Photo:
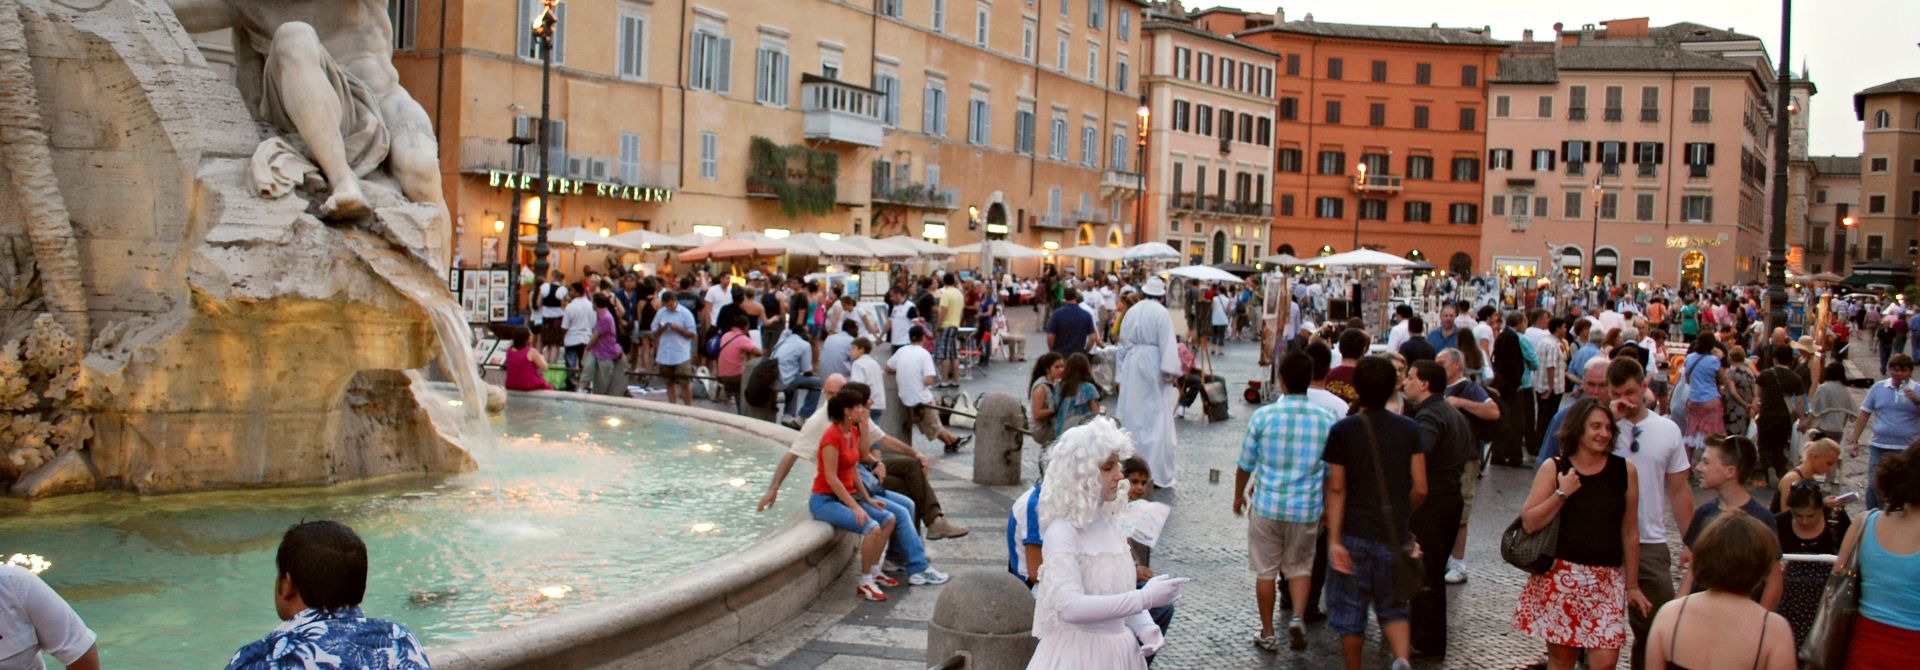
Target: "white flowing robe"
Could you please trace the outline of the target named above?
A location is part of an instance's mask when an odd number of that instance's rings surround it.
[[[1128,309],[1122,322],[1119,341],[1121,347],[1117,378],[1120,390],[1115,416],[1134,440],[1136,449],[1151,468],[1153,482],[1162,488],[1175,485],[1175,454],[1176,440],[1172,411],[1177,394],[1170,380],[1181,374],[1181,364],[1168,310],[1158,300],[1146,299]]]

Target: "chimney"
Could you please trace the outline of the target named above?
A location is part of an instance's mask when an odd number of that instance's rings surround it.
[[[1438,36],[1440,33],[1439,28],[1437,22],[1431,24],[1427,33],[1431,36]]]
[[[1533,29],[1524,29],[1523,32],[1523,42],[1529,43],[1533,42]]]
[[[1277,6],[1274,15],[1274,20],[1275,24],[1284,24],[1286,21],[1286,16],[1284,6]]]
[[[1313,23],[1314,19],[1313,14],[1310,12],[1305,15],[1303,20],[1307,23]]]

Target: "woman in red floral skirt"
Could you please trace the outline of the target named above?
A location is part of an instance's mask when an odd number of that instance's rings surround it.
[[[1578,445],[1568,455],[1543,464],[1536,475],[1520,519],[1527,532],[1537,532],[1559,517],[1560,527],[1552,569],[1529,577],[1515,614],[1515,628],[1547,643],[1550,668],[1571,670],[1585,649],[1589,668],[1600,670],[1614,668],[1627,637],[1627,605],[1650,611],[1650,605],[1637,587],[1638,541],[1636,477],[1631,463],[1613,453],[1617,430],[1613,414],[1601,398],[1584,398],[1571,407],[1557,436],[1562,445]]]

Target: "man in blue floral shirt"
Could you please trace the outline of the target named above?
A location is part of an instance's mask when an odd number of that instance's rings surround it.
[[[276,557],[278,572],[274,590],[275,609],[284,622],[263,638],[240,649],[227,666],[229,670],[331,669],[406,670],[427,670],[430,665],[416,638],[401,624],[366,617],[360,609],[365,590],[368,567],[366,546],[350,527],[333,521],[316,521],[297,524],[285,533]]]

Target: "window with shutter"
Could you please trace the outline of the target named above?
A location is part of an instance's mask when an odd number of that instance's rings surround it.
[[[1371,81],[1376,82],[1385,82],[1387,79],[1387,62],[1383,60],[1375,60],[1371,62]]]
[[[1087,125],[1082,128],[1081,145],[1082,149],[1081,162],[1084,166],[1093,167],[1097,165],[1098,161],[1097,138],[1097,128],[1093,125]]]
[[[1506,197],[1496,195],[1491,200],[1491,205],[1490,214],[1493,216],[1506,216]]]
[[[1659,122],[1659,95],[1660,89],[1656,86],[1642,86],[1640,121],[1645,122]]]
[[[1584,218],[1583,197],[1583,193],[1579,191],[1567,191],[1564,200],[1563,218],[1573,220],[1579,220]]]
[[[1546,196],[1534,196],[1533,216],[1536,218],[1547,218],[1549,210],[1549,198]]]
[[[1327,65],[1327,78],[1333,80],[1339,80],[1343,78],[1343,59],[1339,58],[1329,58]]]
[[[1369,125],[1375,127],[1380,127],[1385,125],[1386,115],[1386,105],[1383,103],[1370,103],[1369,108]]]
[[[645,79],[644,63],[646,30],[646,20],[644,16],[622,13],[619,18],[619,26],[618,75],[624,78]]]
[[[1285,173],[1300,173],[1303,168],[1303,152],[1296,148],[1283,148],[1278,151],[1277,158],[1277,171]]]
[[[1635,217],[1636,221],[1649,222],[1654,219],[1655,197],[1653,194],[1642,193],[1636,195],[1636,206]]]
[[[1417,129],[1425,129],[1429,127],[1429,108],[1422,105],[1420,106],[1415,106],[1413,110],[1413,127]]]
[[[1553,105],[1554,101],[1553,96],[1549,96],[1543,95],[1538,97],[1538,117],[1542,119],[1550,119],[1554,117]]]
[[[1323,122],[1330,124],[1339,124],[1341,121],[1341,102],[1336,100],[1328,100],[1325,104],[1325,112]]]
[[[1427,63],[1418,63],[1416,66],[1416,84],[1423,85],[1429,85],[1431,78],[1431,64]]]
[[[635,185],[639,183],[640,136],[634,133],[622,132],[620,136],[619,171],[618,178],[622,184]]]

